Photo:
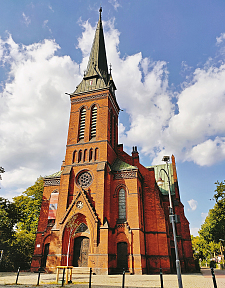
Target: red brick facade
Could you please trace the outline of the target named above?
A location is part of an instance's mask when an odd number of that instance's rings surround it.
[[[147,168],[140,164],[137,149],[133,148],[132,157],[123,151],[123,145],[118,145],[118,121],[119,107],[116,100],[114,90],[116,89],[112,79],[111,73],[105,76],[103,64],[96,58],[96,64],[89,62],[88,71],[80,85],[74,93],[70,95],[71,101],[71,109],[65,160],[62,165],[61,171],[46,178],[33,258],[31,267],[34,272],[41,266],[50,271],[55,271],[57,265],[68,265],[84,267],[92,267],[94,274],[107,274],[120,272],[123,267],[135,274],[152,273],[159,272],[160,267],[167,273],[174,271],[174,245],[171,225],[169,221],[168,210],[169,203],[167,190],[160,190],[156,182],[158,166]],[[180,198],[174,157],[172,157],[172,164],[169,165],[172,182],[173,202],[175,214],[179,215],[179,221],[176,225],[179,254],[182,271],[194,271],[194,265],[189,227]],[[92,48],[92,57],[101,57],[106,61],[105,55],[98,55],[93,53],[102,53],[95,42],[99,39],[98,46],[104,45],[104,41],[100,17],[94,42]]]

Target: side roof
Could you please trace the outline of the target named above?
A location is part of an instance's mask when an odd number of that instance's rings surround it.
[[[169,163],[168,166],[169,171],[168,172],[167,169],[166,164],[155,165],[153,166],[149,166],[145,167],[148,169],[152,169],[153,168],[155,173],[155,177],[156,183],[158,180],[160,176],[164,182],[162,187],[159,187],[160,190],[163,195],[168,195],[168,189],[169,191],[168,184],[168,180],[166,174],[163,172],[160,173],[160,170],[163,169],[167,171],[168,173],[170,178],[171,190],[171,195],[175,195],[174,178],[173,168],[172,163]]]

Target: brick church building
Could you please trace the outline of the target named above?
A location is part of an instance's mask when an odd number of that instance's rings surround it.
[[[119,273],[124,268],[132,274],[158,273],[160,266],[165,274],[175,271],[175,260],[174,243],[172,229],[169,219],[169,205],[167,180],[163,187],[159,188],[156,181],[159,177],[159,172],[161,168],[167,169],[165,165],[145,167],[139,162],[139,154],[135,146],[130,156],[123,149],[123,145],[118,143],[118,117],[120,110],[115,93],[116,87],[111,74],[108,69],[100,8],[100,14],[87,68],[83,79],[74,92],[70,94],[71,108],[65,159],[59,172],[44,178],[44,190],[36,238],[35,248],[31,266],[32,271],[36,271],[40,266],[49,271],[55,271],[56,266],[92,267],[94,274],[106,274]],[[183,272],[194,271],[194,264],[189,227],[189,223],[184,214],[184,207],[180,200],[178,183],[174,155],[169,166],[169,174],[171,181],[171,189],[174,211],[177,216],[176,229],[180,263]]]

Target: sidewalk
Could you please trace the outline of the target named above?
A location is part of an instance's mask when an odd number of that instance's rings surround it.
[[[191,274],[182,274],[183,288],[214,288],[213,284],[210,269],[202,268],[201,273]],[[160,279],[159,275],[125,275],[125,287],[128,288],[130,287],[135,288],[143,287],[154,288],[160,288]],[[122,287],[122,275],[92,275],[92,288],[104,288],[102,287],[117,288]],[[37,283],[38,273],[21,272],[19,276],[18,283],[20,288],[31,287],[35,287]],[[40,288],[52,288],[62,286],[56,283],[56,274],[49,274],[41,273],[40,280]],[[16,277],[17,273],[7,272],[0,272],[0,287],[19,287],[15,285]],[[88,288],[89,282],[89,275],[75,274],[77,275],[73,275],[73,284],[65,285],[63,286],[66,287]],[[168,275],[163,275],[164,288],[174,288],[178,287],[176,275],[170,275],[166,274]],[[219,270],[215,269],[216,280],[217,282],[217,287],[220,288],[225,287],[225,270]]]

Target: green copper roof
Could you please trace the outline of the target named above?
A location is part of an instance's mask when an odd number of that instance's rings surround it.
[[[99,20],[97,26],[93,43],[90,55],[88,64],[83,79],[79,85],[77,86],[75,92],[71,95],[100,89],[112,86],[115,91],[116,89],[115,84],[114,84],[111,76],[108,72],[108,67],[105,47],[104,36],[101,15],[102,10],[100,7],[99,13],[100,11]]]
[[[124,162],[118,158],[117,158],[113,164],[112,167],[112,171],[119,171],[126,170],[139,169],[135,166],[133,166],[129,164]]]
[[[167,169],[167,168],[166,164],[157,165],[145,167],[148,169],[150,168],[154,168],[155,176],[157,182],[160,176],[164,182],[162,187],[159,187],[160,190],[163,195],[168,195],[168,179],[164,171],[159,172],[162,169],[166,170],[166,172],[167,172],[169,172],[168,175],[169,173],[171,188],[171,194],[174,195],[175,195],[174,180],[173,174],[173,170],[172,163],[169,163],[168,166],[169,171],[167,171]]]
[[[57,172],[56,172],[53,174],[45,177],[45,178],[49,178],[60,177],[62,172],[63,171],[59,171]]]

